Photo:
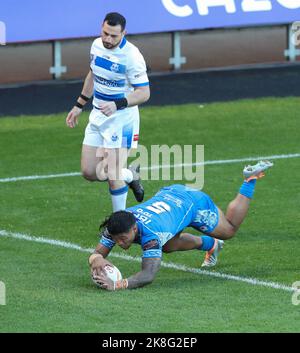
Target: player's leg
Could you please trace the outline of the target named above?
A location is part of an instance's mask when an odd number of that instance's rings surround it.
[[[138,202],[142,202],[144,197],[144,189],[141,183],[140,172],[140,164],[132,164],[127,167],[127,161],[129,154],[130,156],[131,149],[126,148],[122,148],[117,150],[117,154],[116,161],[113,155],[112,161],[113,166],[116,162],[116,166],[117,174],[116,178],[124,181],[132,190],[135,197]],[[110,179],[113,180],[115,176],[114,170]]]
[[[202,244],[202,242],[199,236],[193,236],[192,234],[186,233],[179,233],[164,244],[163,248],[163,252],[168,252],[166,253],[177,251],[182,251],[191,250],[199,248]]]
[[[129,150],[125,148],[110,148],[106,149],[107,155],[107,176],[109,185],[109,189],[111,196],[113,208],[113,212],[115,212],[126,208],[126,203],[128,191],[128,186],[125,180],[130,182],[130,175],[125,176],[123,172],[124,167],[127,161]]]
[[[263,172],[274,164],[267,161],[261,161],[255,165],[246,167],[243,172],[245,177],[245,180],[240,188],[239,193],[234,200],[229,203],[227,210],[226,215],[215,205],[208,195],[200,192],[198,194],[194,193],[195,197],[195,202],[198,206],[199,209],[196,217],[191,226],[215,238],[214,246],[209,250],[206,253],[205,259],[202,266],[214,266],[217,261],[217,257],[220,251],[223,247],[223,241],[233,237],[246,216],[248,211],[251,198],[253,197],[256,180],[264,176]]]
[[[193,250],[195,249],[207,251],[211,250],[213,248],[215,240],[212,237],[204,235],[205,236],[196,236],[189,233],[188,233],[183,232],[178,234],[174,237],[169,240],[163,247],[163,252],[185,251],[189,250]]]
[[[137,170],[140,166],[130,166],[127,168],[123,168],[127,165],[127,160],[130,150],[126,148],[109,148],[99,147],[96,151],[96,158],[94,161],[96,178],[88,180],[108,181],[110,193],[112,198],[113,210],[114,212],[126,208],[126,203],[128,187],[132,188],[137,201],[142,201],[144,193],[140,180],[139,174]]]
[[[245,179],[241,187],[240,188],[239,193],[234,200],[230,202],[227,208],[226,215],[224,215],[222,211],[218,209],[219,216],[219,220],[217,225],[213,231],[209,234],[217,238],[225,240],[233,237],[246,217],[249,208],[250,202],[253,196],[257,180],[264,176],[264,171],[269,168],[273,166],[273,163],[266,161],[261,161],[253,166],[246,166],[243,172]]]
[[[119,116],[118,119],[105,128],[105,135],[103,130],[101,135],[105,136],[104,141],[104,146],[106,147],[107,157],[107,174],[111,196],[113,201],[113,212],[127,208],[126,207],[126,202],[128,190],[128,186],[132,189],[135,197],[138,202],[142,202],[144,195],[144,190],[140,182],[139,165],[134,166],[132,165],[127,168],[127,159],[132,148],[137,148],[139,122],[138,111],[134,112],[124,112],[123,116]],[[112,136],[113,138],[107,140],[107,136]]]
[[[226,216],[224,214],[221,209],[217,207],[218,213],[218,221],[217,225],[212,232],[208,233],[216,239],[214,245],[211,249],[206,252],[205,258],[201,266],[202,267],[211,267],[216,265],[218,256],[224,245],[224,240],[227,240],[233,237],[237,231],[240,225],[245,218],[249,207],[250,199],[244,195],[238,194],[236,198],[230,203],[227,209]]]
[[[97,147],[87,145],[83,144],[82,146],[81,161],[81,171],[84,178],[90,181],[95,181],[99,180],[97,176],[96,170],[97,166],[101,161],[103,158],[97,156]]]
[[[210,236],[204,235],[199,237],[188,233],[180,233],[171,239],[164,245],[162,250],[167,253],[176,251],[199,250],[205,251],[206,255],[203,264],[202,262],[202,267],[211,267],[216,265],[219,253],[223,247],[223,241],[214,238]]]
[[[122,128],[122,147],[126,147],[130,151],[138,148],[139,132],[139,112],[137,106],[132,109],[126,112],[123,120],[124,124]],[[130,175],[132,179],[130,182],[127,181],[129,187],[132,191],[135,197],[138,202],[142,202],[144,198],[144,189],[141,182],[140,173],[140,167],[139,163],[134,165],[129,165],[127,169],[122,170],[123,175]]]
[[[225,216],[222,210],[218,208],[219,218],[218,224],[214,230],[209,234],[219,239],[227,240],[233,237],[239,228],[239,227],[245,218],[249,209],[250,199],[244,196],[245,195],[238,194],[234,200],[229,203],[226,214]]]
[[[98,153],[99,146],[103,146],[103,137],[99,132],[99,128],[97,124],[99,112],[93,109],[90,114],[89,118],[89,122],[85,130],[85,134],[82,147],[81,160],[81,168],[82,174],[84,178],[90,181],[102,181],[106,178],[99,178],[99,174],[97,177],[97,173],[96,169],[99,163],[103,160],[103,156]]]
[[[99,147],[98,149],[97,147],[96,155],[99,161],[96,167],[96,174],[99,181],[108,181],[108,175],[107,177],[108,169],[108,161],[107,163],[108,154],[105,148],[103,147]]]

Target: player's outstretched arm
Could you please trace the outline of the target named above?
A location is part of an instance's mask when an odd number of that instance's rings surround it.
[[[90,267],[92,276],[96,275],[100,275],[103,269],[107,264],[111,264],[110,262],[105,259],[108,255],[110,251],[110,249],[106,247],[101,244],[98,244],[94,252],[90,255],[88,260]]]
[[[106,275],[102,273],[96,277],[97,281],[102,289],[110,290],[110,291],[122,289],[132,289],[142,287],[149,284],[154,280],[155,276],[159,269],[161,264],[161,258],[143,258],[142,263],[142,270],[139,272],[131,276],[127,279],[123,279],[114,283],[111,279],[109,279]]]
[[[153,282],[154,279],[156,274],[160,268],[161,263],[161,259],[159,258],[143,258],[142,261],[142,271],[139,272],[134,275],[130,276],[127,280],[128,280],[128,287],[126,288],[135,288],[142,287],[149,284]]]

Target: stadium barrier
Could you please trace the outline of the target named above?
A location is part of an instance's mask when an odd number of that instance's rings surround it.
[[[170,33],[172,37],[172,56],[168,59],[173,70],[178,70],[189,60],[181,54],[181,34],[187,31],[200,31],[210,29],[224,29],[273,26],[284,25],[287,29],[287,42],[284,55],[288,61],[295,61],[300,54],[299,43],[300,0],[244,0],[240,1],[232,0],[183,0],[180,5],[174,0],[127,0],[116,2],[105,2],[97,0],[85,0],[85,11],[82,11],[81,0],[73,0],[71,5],[69,1],[54,0],[50,2],[42,2],[35,0],[28,0],[19,10],[15,12],[15,1],[6,2],[1,5],[0,30],[0,43],[28,43],[46,41],[52,43],[52,65],[49,70],[55,80],[61,78],[63,73],[67,73],[67,67],[62,64],[62,51],[61,41],[70,39],[98,37],[100,30],[100,22],[107,12],[117,11],[123,14],[127,20],[128,34]]]

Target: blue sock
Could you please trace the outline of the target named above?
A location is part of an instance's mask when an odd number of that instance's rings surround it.
[[[209,236],[201,236],[202,242],[202,244],[200,248],[199,246],[199,250],[208,251],[212,249],[214,245],[215,239]]]
[[[240,188],[239,192],[240,194],[245,196],[250,199],[253,197],[255,186],[257,179],[253,179],[248,182],[244,181],[241,187]]]

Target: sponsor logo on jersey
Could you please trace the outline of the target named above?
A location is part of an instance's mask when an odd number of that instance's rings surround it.
[[[123,82],[122,80],[118,82],[119,81],[112,80],[108,80],[100,76],[98,76],[94,74],[94,78],[95,82],[106,86],[109,87],[124,87],[125,85],[125,81]]]
[[[117,134],[116,133],[111,136],[111,140],[114,142],[116,142],[118,139],[119,138]]]
[[[118,72],[119,70],[119,65],[115,63],[114,62],[111,66],[111,68],[110,68],[112,72]]]
[[[133,140],[134,141],[138,141],[139,139],[139,134],[135,134]]]

